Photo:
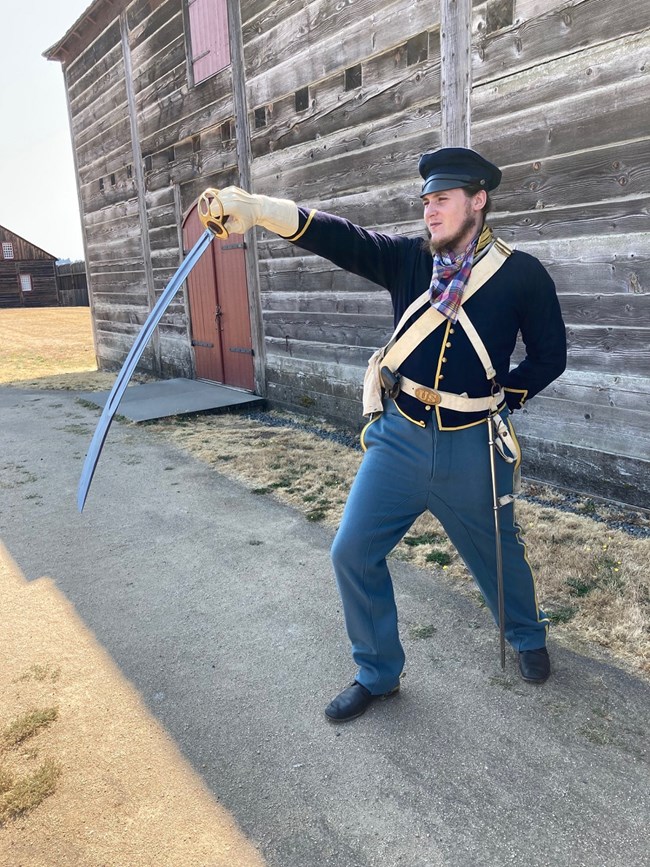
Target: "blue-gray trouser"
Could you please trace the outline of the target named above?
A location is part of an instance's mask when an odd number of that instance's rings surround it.
[[[396,686],[406,658],[398,635],[398,621],[391,576],[385,558],[407,532],[417,517],[428,510],[438,519],[476,581],[497,623],[498,615],[494,516],[487,427],[485,423],[458,430],[438,431],[434,418],[424,429],[401,415],[391,400],[386,402],[384,412],[363,429],[362,444],[367,449],[349,496],[332,549],[332,558],[354,659],[359,668],[357,679],[373,694],[384,693]],[[514,517],[513,503],[500,508],[503,563],[506,638],[517,651],[544,647],[549,619],[538,607],[533,577]],[[512,493],[515,465],[496,455],[498,496]]]

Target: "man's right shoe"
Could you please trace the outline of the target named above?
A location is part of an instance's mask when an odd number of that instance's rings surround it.
[[[371,694],[368,689],[355,680],[351,685],[341,692],[325,709],[325,714],[329,721],[335,723],[344,723],[357,718],[363,714],[375,700],[384,700],[397,694],[399,690],[399,684],[387,693],[376,695]]]

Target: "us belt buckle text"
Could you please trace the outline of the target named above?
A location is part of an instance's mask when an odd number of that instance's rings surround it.
[[[438,405],[441,401],[441,397],[438,392],[429,390],[424,388],[417,388],[415,391],[415,397],[419,400],[426,404],[433,405]]]

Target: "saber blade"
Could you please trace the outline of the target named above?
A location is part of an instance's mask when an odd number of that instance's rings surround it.
[[[151,336],[167,308],[183,283],[215,236],[213,232],[207,229],[183,261],[151,311],[125,360],[108,397],[91,441],[79,481],[77,496],[77,504],[79,512],[83,510],[92,480],[109,428],[125,390]]]

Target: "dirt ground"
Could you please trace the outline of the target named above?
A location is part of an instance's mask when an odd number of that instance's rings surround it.
[[[30,867],[122,865],[264,865],[262,857],[205,787],[48,577],[28,584],[0,541],[0,620],[5,626],[0,684],[3,700],[0,717],[0,867]],[[604,648],[637,674],[650,676],[650,537],[623,532],[618,522],[649,528],[650,517],[581,497],[568,500],[563,493],[530,484],[517,508],[537,575],[539,599],[553,617],[555,638],[588,650]],[[321,435],[334,430],[319,422],[320,435],[306,429],[305,418],[276,415],[273,424],[232,413],[153,423],[150,434],[171,440],[220,472],[244,482],[260,496],[273,496],[303,511],[307,519],[336,525],[361,454]],[[116,374],[96,372],[88,309],[66,308],[52,311],[0,311],[0,384],[85,390],[110,388]],[[436,572],[482,604],[463,567],[432,518],[420,520],[394,555]],[[13,818],[7,810],[8,800],[19,784],[28,785],[48,761],[54,770],[52,793],[33,809]],[[16,745],[7,735],[13,722],[33,710],[49,711],[52,720]]]

